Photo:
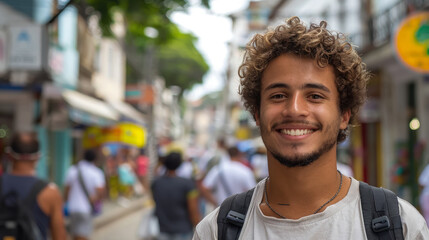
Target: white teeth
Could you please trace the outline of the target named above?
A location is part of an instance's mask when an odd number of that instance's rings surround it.
[[[281,132],[288,135],[295,136],[299,136],[312,133],[314,131],[310,129],[283,129]]]

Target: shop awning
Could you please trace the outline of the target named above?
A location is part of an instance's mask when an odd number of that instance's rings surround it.
[[[115,110],[119,112],[121,116],[120,121],[130,121],[139,124],[144,125],[145,121],[145,117],[144,114],[135,109],[133,106],[125,102],[119,101],[109,101],[109,103]]]
[[[111,125],[118,121],[120,116],[118,112],[105,102],[97,99],[78,92],[71,90],[64,90],[62,94],[65,100],[71,107],[69,112],[70,118],[74,121],[85,124],[90,124],[102,126]]]

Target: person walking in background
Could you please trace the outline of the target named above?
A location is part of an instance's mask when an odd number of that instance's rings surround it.
[[[252,155],[251,162],[251,163],[255,177],[258,182],[268,176],[268,170],[267,155],[267,151],[265,147],[266,146],[258,146],[254,155]]]
[[[216,166],[212,168],[204,179],[201,186],[201,194],[215,207],[219,205],[223,200],[232,195],[238,193],[248,190],[254,187],[256,184],[255,178],[251,169],[243,164],[241,154],[237,147],[228,147],[227,152],[229,156],[229,160],[225,160]]]
[[[97,154],[95,149],[87,149],[84,153],[84,158],[75,165],[71,166],[66,173],[65,188],[64,194],[66,199],[70,218],[70,233],[73,237],[74,240],[82,240],[89,239],[89,237],[93,231],[93,217],[100,209],[105,189],[105,178],[103,172],[94,163],[97,158]]]
[[[150,185],[148,177],[149,163],[150,163],[149,160],[148,156],[145,155],[145,151],[144,149],[140,149],[140,152],[136,160],[136,173],[139,180],[143,187],[144,191],[146,191],[148,194],[150,191]]]
[[[307,27],[297,16],[286,20],[284,24],[271,29],[264,33],[255,35],[247,45],[242,64],[239,69],[240,81],[239,91],[246,107],[255,120],[267,151],[269,176],[258,183],[253,190],[237,197],[228,199],[228,202],[205,217],[196,228],[194,239],[221,239],[229,233],[233,233],[233,239],[268,239],[272,240],[289,239],[372,239],[368,236],[378,239],[395,235],[400,239],[429,239],[429,230],[422,216],[411,204],[399,198],[389,191],[372,187],[353,178],[344,176],[337,168],[337,144],[345,140],[349,132],[350,124],[355,123],[360,108],[365,101],[366,85],[370,75],[360,57],[343,35],[328,30],[325,20]],[[226,221],[229,206],[237,205],[248,210],[241,212],[240,221],[230,218]],[[234,211],[242,211],[236,207]],[[230,222],[237,223],[233,227]]]
[[[202,181],[211,169],[226,160],[228,162],[229,158],[227,151],[227,144],[225,139],[223,138],[218,138],[216,142],[216,147],[208,149],[200,158],[198,162],[199,176],[197,176],[197,181]]]
[[[176,174],[176,170],[182,162],[182,157],[181,153],[172,151],[164,159],[163,163],[166,169],[166,173],[163,175],[155,179],[152,184],[152,192],[155,203],[155,214],[159,222],[160,235],[158,240],[188,240],[192,238],[193,229],[201,219],[198,207],[198,193],[195,184],[192,180],[179,177]]]
[[[420,195],[420,204],[422,212],[427,224],[428,224],[429,227],[429,165],[427,165],[421,173],[418,179],[419,184],[423,189]]]
[[[17,193],[18,199],[23,199],[29,195],[34,185],[36,185],[41,180],[35,176],[37,163],[40,156],[39,149],[39,143],[35,133],[16,133],[11,140],[10,145],[7,149],[7,154],[11,162],[11,170],[0,176],[2,184],[0,188],[1,189],[0,196],[5,197],[7,193],[13,192]],[[26,207],[31,207],[32,218],[37,225],[43,240],[44,239],[62,240],[66,239],[66,233],[63,214],[63,200],[60,191],[54,183],[45,183],[36,197],[36,202]]]
[[[122,154],[118,156],[119,165],[118,166],[118,170],[119,180],[122,191],[123,196],[118,199],[120,202],[127,203],[129,199],[133,197],[135,193],[134,191],[134,187],[138,180],[136,174],[136,165],[132,155],[129,148],[122,148]]]

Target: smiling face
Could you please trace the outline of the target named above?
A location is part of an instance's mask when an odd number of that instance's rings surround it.
[[[283,54],[271,61],[261,77],[261,102],[259,113],[255,116],[256,122],[260,129],[262,138],[268,150],[268,154],[277,159],[280,163],[289,167],[308,165],[327,153],[335,153],[335,148],[339,131],[346,128],[350,117],[350,110],[340,114],[339,105],[339,95],[335,83],[335,76],[333,68],[329,65],[321,69],[314,60],[290,54]]]

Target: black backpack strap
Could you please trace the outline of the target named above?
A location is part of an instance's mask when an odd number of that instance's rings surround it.
[[[362,209],[363,216],[366,233],[369,240],[374,239],[403,239],[402,224],[399,213],[398,198],[394,193],[387,189],[371,186],[361,181],[359,188],[360,192]]]
[[[231,196],[224,200],[220,207],[217,219],[218,231],[218,240],[233,240],[238,239],[243,225],[245,220],[246,214],[255,188],[253,188],[245,192]]]

